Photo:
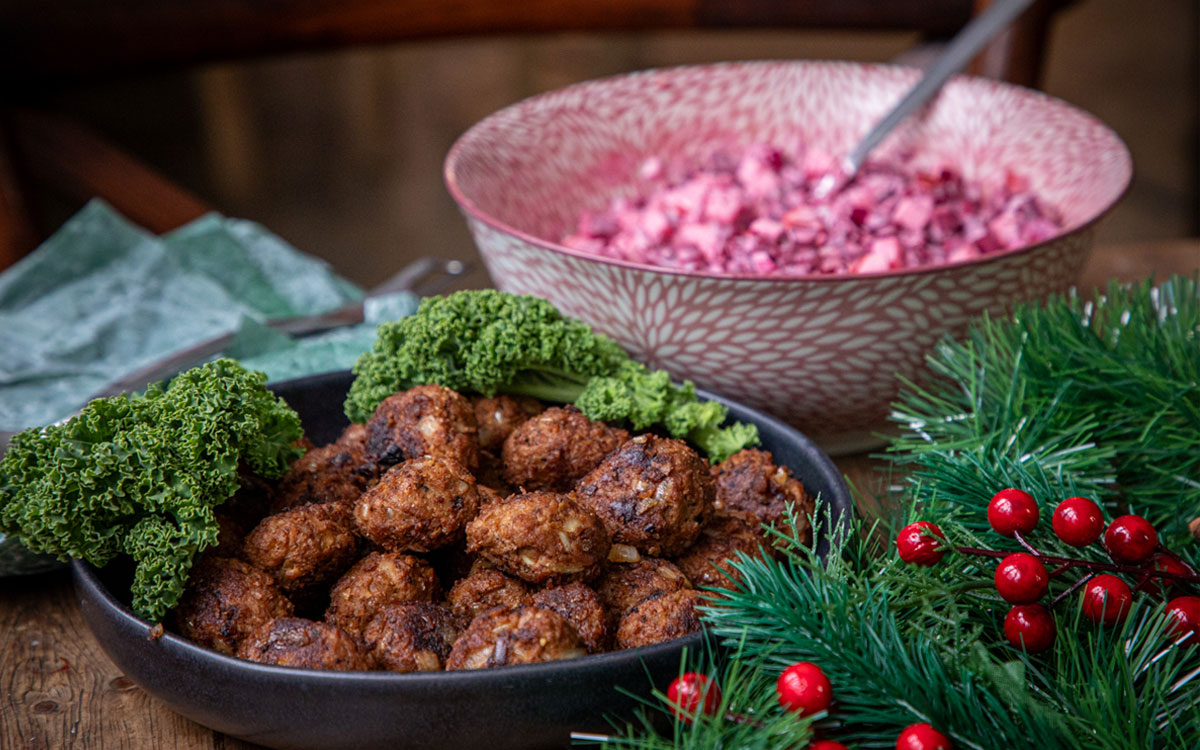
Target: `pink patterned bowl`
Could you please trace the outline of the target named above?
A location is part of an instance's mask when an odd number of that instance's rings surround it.
[[[1091,244],[1093,224],[1117,202],[1131,180],[1129,150],[1112,131],[1087,113],[1040,93],[988,80],[962,77],[950,81],[924,114],[899,128],[875,154],[917,153],[914,164],[956,163],[967,180],[998,179],[1009,169],[1029,179],[1033,192],[1061,213],[1065,232],[1043,243],[953,264],[855,275],[770,277],[687,273],[593,256],[562,246],[556,240],[573,229],[581,210],[602,210],[615,195],[633,192],[638,165],[650,156],[699,160],[717,144],[733,153],[754,143],[804,143],[832,154],[844,153],[914,81],[919,72],[901,67],[833,62],[747,62],[655,70],[584,83],[519,102],[477,123],[452,147],[445,164],[446,185],[462,209],[493,280],[501,290],[539,295],[614,337],[640,360],[791,422],[832,452],[848,452],[876,444],[901,376],[920,379],[925,355],[941,337],[960,333],[972,316],[1067,289],[1078,276]]]

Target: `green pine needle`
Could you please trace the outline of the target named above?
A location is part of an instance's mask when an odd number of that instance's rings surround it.
[[[1114,283],[1096,303],[1073,295],[1019,308],[1010,318],[981,317],[962,342],[944,341],[928,360],[935,379],[925,385],[906,383],[892,414],[908,431],[889,448],[898,461],[912,465],[915,477],[944,493],[963,490],[949,501],[977,513],[997,488],[1033,477],[1044,501],[1082,493],[1103,501],[1112,513],[1133,511],[1147,516],[1169,543],[1187,539],[1186,523],[1200,515],[1200,325],[1197,279],[1176,276],[1156,287],[1149,281],[1127,288]],[[977,475],[967,484],[960,462],[972,463]]]
[[[956,749],[1026,748],[1076,750],[1183,750],[1197,747],[1200,734],[1200,645],[1174,643],[1168,635],[1162,598],[1138,591],[1124,625],[1103,629],[1082,618],[1075,593],[1055,608],[1059,636],[1050,652],[1032,656],[1008,644],[1001,627],[1008,608],[991,583],[996,560],[951,553],[931,569],[907,565],[897,560],[891,539],[897,526],[919,519],[936,521],[953,544],[1016,551],[1016,543],[990,532],[985,511],[991,496],[1003,486],[1023,487],[1041,502],[1042,522],[1028,539],[1046,554],[1105,561],[1100,545],[1076,551],[1053,535],[1048,521],[1058,500],[1075,494],[1095,498],[1110,515],[1137,511],[1157,526],[1162,540],[1192,566],[1200,569],[1200,545],[1188,535],[1187,523],[1200,515],[1200,292],[1196,278],[1173,277],[1157,287],[1149,281],[1129,288],[1114,285],[1094,304],[1073,296],[1019,308],[1010,318],[981,318],[960,342],[944,341],[928,360],[934,376],[922,383],[906,383],[892,414],[907,430],[889,449],[894,461],[909,477],[897,517],[869,526],[854,520],[823,561],[796,540],[780,539],[785,554],[778,560],[738,559],[740,583],[734,591],[716,593],[707,619],[734,657],[712,672],[729,706],[745,706],[776,732],[789,717],[773,701],[773,682],[787,665],[804,659],[822,666],[834,686],[835,710],[813,724],[818,732],[854,748],[892,748],[902,727],[925,720],[951,736]],[[608,745],[625,749],[803,747],[715,717],[662,734],[647,719]],[[1051,582],[1051,598],[1078,578],[1070,573]]]

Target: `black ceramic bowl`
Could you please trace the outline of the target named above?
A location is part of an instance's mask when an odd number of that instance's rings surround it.
[[[604,717],[628,715],[635,703],[616,686],[647,696],[654,685],[662,688],[678,673],[682,649],[701,646],[701,633],[660,644],[563,661],[474,671],[400,674],[384,672],[333,672],[264,665],[222,655],[169,633],[155,640],[147,637],[151,625],[133,615],[128,607],[128,577],[112,566],[101,571],[77,560],[72,564],[83,617],[109,657],[130,679],[177,712],[205,726],[245,740],[277,748],[394,748],[442,750],[566,747],[570,731],[605,731],[611,728]],[[763,446],[840,514],[853,508],[849,490],[829,458],[804,436],[779,421],[738,404],[726,402],[734,419],[758,424]],[[311,439],[319,445],[336,439],[347,422],[341,407],[352,378],[346,371],[280,383],[272,388],[297,410]]]

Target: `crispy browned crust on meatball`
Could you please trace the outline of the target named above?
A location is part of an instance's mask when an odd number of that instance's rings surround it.
[[[243,549],[243,558],[271,574],[284,592],[306,594],[340,576],[357,558],[359,546],[348,508],[339,502],[302,506],[265,518],[247,535]]]
[[[241,560],[229,558],[207,556],[200,559],[191,571],[187,586],[174,612],[176,626],[181,635],[199,644],[230,655],[235,654],[240,643],[259,627],[278,617],[293,615],[293,606],[278,588],[270,575]]]
[[[544,589],[530,596],[529,601],[530,606],[553,610],[559,614],[573,626],[590,653],[599,653],[607,650],[610,638],[608,616],[595,591],[583,583],[576,582],[563,586]]]
[[[679,569],[697,586],[715,587],[733,590],[741,580],[741,574],[733,568],[733,563],[737,562],[739,552],[753,559],[763,559],[771,554],[771,547],[759,527],[740,517],[716,516],[704,527],[697,542],[682,555],[674,560]]]
[[[811,529],[810,516],[814,509],[814,500],[787,467],[775,465],[770,452],[754,449],[743,449],[712,469],[716,487],[715,507],[718,512],[728,515],[740,515],[755,523],[776,525],[787,519],[787,505],[793,505],[797,518],[796,536],[805,544],[811,542]]]
[[[478,439],[480,448],[485,451],[500,451],[507,437],[521,424],[544,410],[544,406],[537,400],[529,397],[502,394],[492,397],[476,396],[471,400],[478,428]]]
[[[478,669],[515,664],[541,662],[573,658],[584,655],[587,651],[573,626],[555,611],[528,606],[520,606],[515,608],[496,608],[478,615],[455,642],[446,663],[446,670]]]
[[[260,627],[240,645],[237,655],[242,658],[263,663],[314,669],[339,670],[369,670],[374,668],[373,660],[355,638],[336,626],[296,617],[280,617]]]
[[[692,584],[683,572],[674,564],[666,560],[655,558],[645,558],[632,564],[612,565],[596,583],[596,591],[602,603],[614,617],[614,625],[624,614],[649,597],[692,588]]]
[[[482,484],[478,484],[477,489],[480,499],[480,507],[493,503],[502,503],[509,495],[503,493],[491,487]]]
[[[627,439],[628,433],[624,430],[610,427],[602,422],[590,420],[574,406],[550,408],[522,423],[505,440],[502,453],[505,477],[510,484],[527,491],[546,490],[564,492],[570,490],[579,478],[584,476]]]
[[[650,435],[641,435],[625,442],[578,483],[573,496],[597,513],[603,521],[614,542],[631,545],[646,555],[668,557],[681,553],[695,541],[703,524],[711,513],[716,490],[706,461],[682,441]]]
[[[442,669],[459,632],[453,614],[446,607],[428,602],[404,602],[387,605],[365,625],[362,636],[363,643],[379,667],[397,672],[438,671]]]
[[[340,443],[334,443],[321,447],[311,449],[294,463],[280,480],[274,492],[271,508],[273,514],[308,504],[338,502],[346,504],[353,503],[367,486],[370,473],[365,467],[362,445],[355,451],[349,450]]]
[[[468,551],[492,563],[504,571],[535,584],[550,582],[562,583],[593,578],[599,574],[607,560],[610,544],[607,532],[596,514],[567,496],[551,492],[533,492],[511,497],[504,502],[488,504],[467,527]]]
[[[474,478],[462,464],[446,456],[432,455],[406,461],[388,470],[378,482],[361,495],[354,506],[353,515],[358,531],[381,548],[393,551],[429,552],[452,543],[462,537],[464,527],[479,511],[479,498]]]
[[[476,567],[469,575],[456,582],[447,594],[447,599],[454,614],[462,623],[467,624],[482,612],[500,606],[514,607],[523,603],[529,592],[528,586],[522,581],[507,575],[497,569],[488,567]]]
[[[369,620],[390,604],[405,602],[431,602],[439,598],[441,591],[440,584],[432,566],[422,559],[402,553],[373,552],[354,564],[333,586],[325,616],[326,621],[340,627],[356,637],[361,635]]]
[[[648,598],[636,606],[621,619],[616,636],[618,648],[630,648],[668,641],[700,630],[702,626],[701,617],[698,608],[706,603],[699,591],[685,589]]]
[[[459,393],[438,385],[421,385],[389,397],[381,403],[367,423],[367,457],[375,462],[382,471],[405,460],[436,454],[445,455],[472,471],[478,466],[479,448],[474,410],[469,401]]]

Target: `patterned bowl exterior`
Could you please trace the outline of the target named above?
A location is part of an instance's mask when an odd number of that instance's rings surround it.
[[[835,154],[846,151],[920,75],[916,70],[891,66],[828,62],[754,62],[654,70],[586,83],[525,100],[481,121],[459,139],[446,160],[446,184],[461,207],[494,282],[503,290],[538,295],[615,338],[637,359],[789,421],[834,453],[876,445],[901,376],[920,379],[925,355],[942,336],[960,333],[973,316],[1066,290],[1078,276],[1091,243],[1093,223],[1118,201],[1133,171],[1127,148],[1111,130],[1081,110],[1039,93],[988,80],[960,77],[950,82],[920,117],[911,118],[879,147],[878,156],[914,153],[916,166],[954,162],[970,180],[998,179],[1009,169],[1029,179],[1033,190],[1062,213],[1067,230],[1048,242],[971,261],[921,269],[842,276],[765,277],[685,273],[587,255],[556,243],[584,209],[602,209],[616,193],[632,191],[637,166],[647,157],[700,158],[717,148],[735,152],[753,143],[804,144]]]

